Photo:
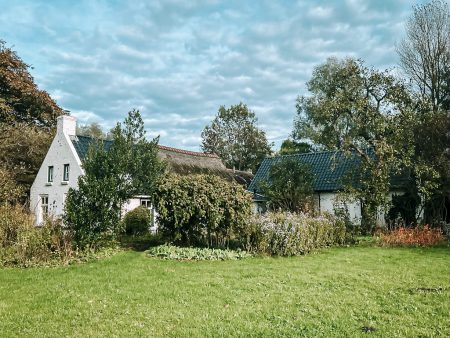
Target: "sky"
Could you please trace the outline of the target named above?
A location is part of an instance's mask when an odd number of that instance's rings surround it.
[[[0,0],[0,38],[33,68],[31,72],[40,89],[46,89],[62,108],[66,109],[83,124],[96,122],[107,130],[126,117],[127,112],[134,108],[139,109],[143,117],[149,138],[160,134],[160,144],[190,150],[200,150],[202,129],[213,119],[221,105],[228,107],[243,101],[257,115],[259,128],[265,131],[269,141],[274,143],[274,151],[290,135],[296,113],[296,97],[307,94],[306,82],[311,78],[314,67],[324,63],[328,57],[353,57],[363,59],[366,64],[381,69],[399,69],[395,46],[404,35],[404,24],[416,2],[401,0],[346,0],[338,1],[250,0],[206,1],[156,0],[111,1],[89,0]]]

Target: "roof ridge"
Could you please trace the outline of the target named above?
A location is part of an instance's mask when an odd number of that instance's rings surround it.
[[[219,158],[218,155],[214,154],[210,154],[208,153],[191,151],[177,148],[167,146],[159,145],[158,143],[157,147],[160,149],[171,151],[184,154],[202,157],[217,158]]]
[[[211,154],[202,152],[198,152],[171,147],[158,144],[157,143],[157,147],[164,150],[171,151],[178,153],[195,156],[213,158],[219,158],[219,156],[215,154]],[[95,140],[96,138],[90,136],[80,135],[74,135],[74,136],[83,138],[91,140]],[[110,140],[99,138],[100,141],[110,143],[115,142],[112,140]]]
[[[341,150],[326,150],[322,151],[313,152],[303,153],[299,153],[289,154],[279,155],[281,154],[266,157],[265,159],[267,159],[279,157],[284,157],[299,156],[312,155],[328,153],[337,153],[344,152]]]

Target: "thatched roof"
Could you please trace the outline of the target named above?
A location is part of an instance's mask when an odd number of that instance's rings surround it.
[[[181,175],[196,174],[210,174],[217,175],[226,179],[235,181],[238,183],[247,187],[250,184],[253,174],[246,172],[232,170],[225,167],[221,160],[217,155],[190,151],[174,148],[158,145],[159,150],[158,153],[159,157],[167,163],[170,171]]]
[[[253,175],[249,172],[235,171],[231,169],[227,169],[220,159],[217,155],[191,151],[158,145],[158,154],[159,158],[167,163],[169,171],[182,175],[197,174],[211,174],[219,176],[229,180],[233,180],[246,187],[250,184]],[[71,138],[73,144],[81,160],[86,157],[88,150],[94,139],[86,136],[76,136]],[[105,149],[109,149],[113,141],[105,141],[104,142]]]

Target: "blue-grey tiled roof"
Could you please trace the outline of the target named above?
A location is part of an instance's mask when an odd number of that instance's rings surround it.
[[[259,184],[268,177],[269,171],[274,164],[286,159],[295,159],[303,163],[310,165],[314,176],[314,191],[318,192],[337,191],[342,190],[345,182],[350,177],[356,178],[358,174],[360,158],[354,154],[348,155],[339,151],[327,151],[323,152],[318,152],[278,156],[271,157],[264,159],[262,163],[249,186],[248,190],[252,192],[256,192],[260,193]],[[391,176],[391,188],[397,188],[405,185],[405,177]]]
[[[81,161],[83,161],[86,157],[87,156],[90,145],[94,143],[95,139],[85,136],[80,136],[76,135],[78,136],[71,136],[71,140],[74,147]],[[111,147],[112,143],[112,141],[106,140],[100,140],[103,144],[106,150],[107,150]]]

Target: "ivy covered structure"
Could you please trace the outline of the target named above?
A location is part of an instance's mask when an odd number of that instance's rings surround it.
[[[325,151],[321,152],[316,152],[276,156],[265,158],[256,173],[247,190],[253,194],[254,211],[263,212],[267,209],[267,198],[263,195],[262,186],[266,181],[269,185],[268,179],[270,171],[274,165],[283,161],[293,159],[299,162],[310,166],[313,176],[313,193],[314,209],[320,213],[327,212],[332,214],[345,212],[353,223],[360,224],[362,216],[362,203],[356,198],[352,197],[351,190],[359,185],[359,181],[362,174],[360,170],[360,158],[352,154],[347,154],[341,151]],[[390,189],[388,199],[392,200],[394,196],[400,196],[405,193],[408,183],[408,179],[403,175],[391,175],[390,182]],[[385,217],[386,213],[383,210],[379,210],[376,221],[378,225],[385,225]]]

